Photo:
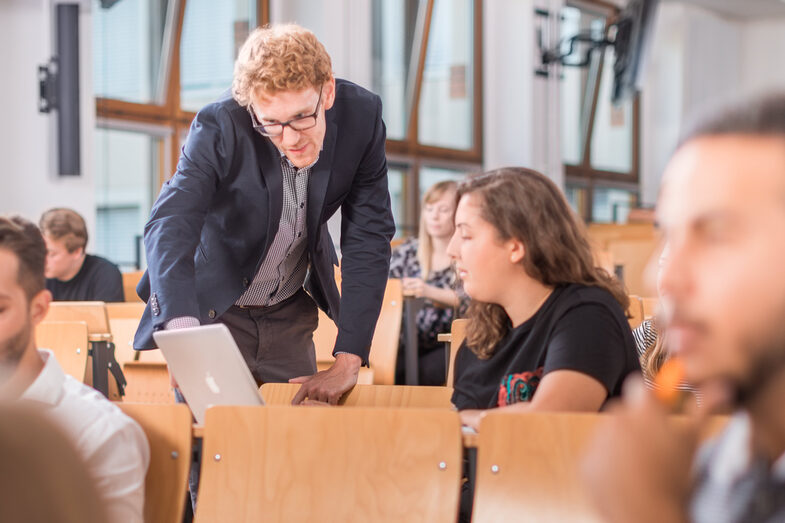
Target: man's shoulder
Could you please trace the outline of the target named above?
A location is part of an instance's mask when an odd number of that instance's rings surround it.
[[[119,445],[122,441],[117,437],[124,434],[133,440],[144,440],[144,434],[140,426],[120,409],[96,390],[82,383],[67,374],[63,383],[63,395],[58,405],[51,413],[60,420],[66,429],[74,435],[80,448],[89,447],[97,448],[104,442],[116,439]],[[123,444],[128,443],[127,438]]]
[[[115,264],[109,260],[100,256],[96,255],[88,254],[85,258],[85,263],[96,270],[108,270],[120,272],[119,267]]]
[[[369,113],[376,113],[381,103],[380,97],[376,94],[350,81],[341,79],[336,79],[336,95],[332,113],[339,113],[343,116],[354,115],[362,115],[362,120],[367,122]]]

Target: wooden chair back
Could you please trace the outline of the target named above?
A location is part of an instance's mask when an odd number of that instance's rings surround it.
[[[130,361],[123,364],[123,370],[127,383],[124,401],[151,404],[170,404],[175,403],[174,393],[170,385],[169,374],[165,363],[155,362]]]
[[[358,383],[367,383],[382,384],[393,385],[395,378],[395,370],[402,317],[402,307],[403,303],[401,281],[397,279],[390,279],[387,284],[383,303],[372,341],[369,360],[372,374],[361,368],[361,375],[358,379]],[[331,365],[335,361],[332,353],[337,335],[337,328],[335,324],[323,311],[319,310],[319,322],[313,338],[316,351],[317,369],[323,370]]]
[[[604,521],[597,512],[580,479],[578,470],[584,453],[598,425],[607,414],[589,413],[511,413],[497,412],[488,414],[481,422],[477,447],[478,457],[472,522],[477,523],[504,521],[535,522],[547,521],[598,522]],[[727,417],[717,417],[709,421],[701,437],[705,439],[714,435],[727,423]],[[686,422],[686,418],[675,416],[670,420],[676,425]]]
[[[597,414],[550,414],[528,413],[524,415],[505,413],[490,413],[482,420],[479,432],[474,504],[472,522],[477,523],[504,521],[535,522],[548,521],[597,522],[601,521],[579,480],[578,469],[580,458],[601,417]]]
[[[384,299],[372,341],[369,359],[370,368],[374,371],[373,378],[375,384],[394,385],[395,379],[396,365],[401,331],[403,304],[403,298],[402,283],[400,279],[389,279],[385,291]]]
[[[132,272],[128,272],[122,273],[122,278],[125,302],[141,302],[141,301],[136,292],[136,288],[144,273],[144,271],[134,271]]]
[[[614,265],[623,267],[623,281],[629,293],[642,295],[648,294],[649,290],[644,277],[644,270],[650,258],[657,248],[659,241],[655,227],[652,223],[632,223],[628,224],[591,224],[587,227],[588,235],[596,257],[598,251],[605,251],[609,253]]]
[[[452,388],[454,381],[454,369],[455,359],[457,352],[465,338],[466,327],[468,323],[468,319],[457,319],[452,322],[451,329],[451,340],[449,346],[449,361],[447,381],[447,386]]]
[[[644,319],[650,318],[656,315],[659,305],[659,299],[656,297],[641,297],[641,301],[643,309],[643,315]]]
[[[642,299],[636,295],[629,295],[630,305],[627,313],[629,324],[631,329],[637,328],[642,322],[644,318],[644,308]]]
[[[296,522],[455,522],[458,514],[458,497],[462,472],[462,454],[460,424],[457,412],[432,409],[349,409],[310,407],[216,407],[207,410],[204,430],[202,466],[195,522],[230,521],[240,523],[260,520]]]
[[[593,252],[594,258],[594,262],[596,266],[606,270],[610,276],[615,275],[615,265],[612,253],[607,250],[596,250]]]
[[[191,459],[192,431],[192,417],[188,407],[183,404],[167,405],[150,405],[125,403],[118,405],[125,413],[140,424],[146,435],[150,448],[150,462],[145,481],[145,494],[144,519],[145,523],[182,523]]]
[[[357,384],[339,400],[339,405],[358,407],[415,408],[439,408],[452,409],[451,403],[452,389],[447,387],[388,385],[367,385]],[[299,384],[279,383],[264,383],[261,388],[261,392],[266,404],[282,406],[289,405],[300,386]]]
[[[82,321],[45,321],[38,324],[35,335],[37,347],[46,348],[52,350],[58,362],[65,373],[72,376],[81,382],[85,382],[89,349],[88,332],[87,324]],[[90,383],[93,377],[90,376]]]
[[[133,349],[133,340],[146,305],[140,301],[138,302],[129,302],[107,303],[106,307],[109,320],[109,324],[115,346],[115,355],[116,359],[120,365],[124,365],[127,361],[134,361],[138,359],[138,352]]]
[[[61,301],[51,303],[45,321],[82,321],[86,323],[91,340],[107,340],[111,341],[111,333],[107,311],[104,302],[96,301]]]

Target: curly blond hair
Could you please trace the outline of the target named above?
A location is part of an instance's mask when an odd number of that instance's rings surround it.
[[[233,97],[241,106],[248,106],[254,93],[260,89],[266,93],[272,94],[284,91],[296,91],[311,87],[318,89],[332,77],[331,59],[323,45],[311,31],[294,24],[283,24],[257,28],[249,36],[238,53],[238,57],[235,63],[232,90]]]

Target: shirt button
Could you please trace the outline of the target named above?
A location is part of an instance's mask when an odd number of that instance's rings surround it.
[[[211,319],[214,319],[216,315],[216,314],[215,310],[211,309],[210,309],[208,313],[208,317]]]
[[[243,285],[246,287],[248,287],[250,282],[248,278],[244,278],[243,281]]]
[[[300,208],[304,208],[304,204],[305,205],[303,201],[301,204],[300,202]]]

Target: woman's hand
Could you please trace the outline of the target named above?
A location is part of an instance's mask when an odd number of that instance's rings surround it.
[[[487,411],[486,410],[472,409],[464,410],[459,412],[460,419],[462,425],[470,427],[479,432],[479,426],[482,419],[485,415]]]
[[[403,278],[402,281],[404,295],[418,297],[426,297],[428,285],[420,278]]]

